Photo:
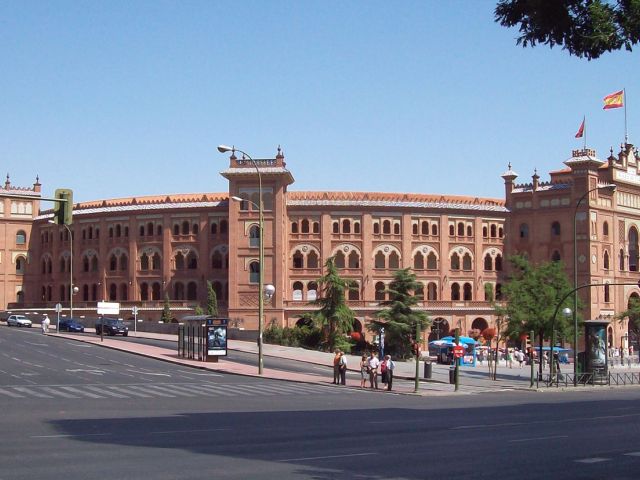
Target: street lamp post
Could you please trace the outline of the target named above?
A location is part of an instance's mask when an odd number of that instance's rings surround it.
[[[608,189],[613,192],[616,188],[616,184],[607,184],[594,187],[583,194],[577,202],[574,210],[573,227],[573,242],[574,280],[573,285],[574,289],[578,288],[578,268],[577,239],[577,216],[578,210],[583,200],[592,192],[602,189]],[[574,382],[574,386],[577,386],[577,372],[578,374],[577,363],[578,337],[578,321],[577,317],[578,303],[578,294],[576,290],[574,294],[573,314],[574,334],[573,352]]]
[[[62,224],[65,228],[69,234],[70,248],[70,261],[69,266],[70,274],[69,297],[69,311],[70,309],[69,318],[72,319],[73,317],[73,295],[79,291],[78,288],[73,285],[73,233],[69,226],[65,224]],[[59,314],[58,317],[58,323],[56,333],[59,333]],[[52,220],[49,220],[48,223],[55,224],[57,223]]]
[[[264,232],[263,203],[262,182],[260,169],[254,159],[244,151],[224,145],[219,145],[217,148],[220,153],[231,152],[238,152],[247,157],[255,168],[258,175],[258,180],[259,184],[258,188],[259,200],[258,206],[259,214],[259,269],[258,302],[259,308],[258,317],[258,374],[263,375],[263,333],[264,299]]]

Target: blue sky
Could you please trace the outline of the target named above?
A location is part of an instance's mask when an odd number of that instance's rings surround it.
[[[452,194],[503,198],[502,175],[510,161],[521,182],[530,181],[535,167],[544,181],[582,142],[574,137],[584,114],[587,118],[587,143],[603,159],[624,140],[624,109],[602,111],[603,96],[626,87],[629,142],[640,144],[640,80],[637,74],[640,52],[614,52],[592,62],[571,57],[564,51],[543,46],[525,49],[515,44],[516,31],[503,28],[492,21],[496,0],[414,1],[152,1],[112,1],[106,2],[82,1],[0,1],[0,139],[1,173],[9,172],[13,185],[30,186],[38,174],[47,197],[57,188],[72,188],[75,201],[142,195],[193,192],[227,192],[227,182],[218,173],[228,165],[228,156],[215,151],[219,143],[234,144],[257,158],[273,157],[280,144],[296,181],[290,190],[365,191]]]

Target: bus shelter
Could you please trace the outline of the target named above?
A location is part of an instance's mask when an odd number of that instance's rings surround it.
[[[219,318],[205,315],[185,316],[181,322],[178,332],[178,355],[183,358],[214,362],[217,362],[219,357],[227,355],[227,338],[228,318]]]

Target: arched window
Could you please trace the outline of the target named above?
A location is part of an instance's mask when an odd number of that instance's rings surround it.
[[[427,286],[427,300],[434,301],[438,299],[437,291],[437,287],[436,283],[432,282],[429,282]]]
[[[293,256],[293,268],[296,269],[300,269],[304,268],[304,258],[301,252],[300,251],[296,251]]]
[[[155,252],[152,258],[152,269],[155,270],[159,270],[161,267],[160,263],[161,259],[159,253]]]
[[[359,269],[360,267],[360,259],[358,253],[354,250],[352,250],[349,255],[348,258],[348,268],[353,269]]]
[[[89,285],[85,284],[84,286],[83,284],[83,301],[88,301],[90,300],[89,293]]]
[[[467,230],[467,235],[468,237],[472,237],[473,236],[472,231],[473,233],[473,230],[471,226],[467,226],[466,232]]]
[[[349,220],[348,219],[344,219],[342,222],[342,233],[351,233],[351,224]]]
[[[304,233],[309,233],[310,229],[310,227],[309,220],[305,219],[303,219],[301,223],[301,232]]]
[[[465,283],[463,289],[464,300],[467,301],[471,301],[473,300],[472,295],[472,285],[469,283]]]
[[[228,232],[228,224],[227,220],[222,219],[220,223],[220,234],[227,234]]]
[[[318,286],[316,282],[312,281],[307,284],[307,298],[305,298],[309,301],[313,301],[317,299],[317,292]]]
[[[335,256],[335,264],[336,268],[344,269],[345,267],[345,256],[343,252],[342,251],[338,251]]]
[[[98,270],[98,260],[97,256],[93,256],[91,260],[91,271],[93,272],[97,272]]]
[[[177,300],[183,300],[185,299],[184,290],[184,286],[181,282],[177,282],[174,286],[174,299]]]
[[[380,226],[378,222],[377,222],[373,224],[373,233],[375,234],[379,234],[380,232]]]
[[[490,236],[491,238],[495,238],[496,236],[496,225],[491,225],[490,228]]]
[[[260,241],[260,230],[258,225],[252,225],[249,230],[249,246],[252,247],[259,247]]]
[[[610,285],[607,283],[605,283],[604,286],[604,301],[608,303],[609,301],[610,303]]]
[[[23,275],[25,270],[25,257],[19,256],[17,256],[15,261],[16,267],[16,274],[19,275]]]
[[[629,238],[629,258],[628,263],[629,267],[629,271],[638,271],[638,257],[639,253],[638,236],[638,232],[635,227],[631,227],[629,231],[628,240]]]
[[[83,268],[83,272],[89,272],[89,268],[90,264],[89,259],[87,256],[83,256],[82,260]],[[43,272],[44,274],[44,271]]]
[[[503,227],[500,227],[498,230],[498,236],[499,238],[503,238],[504,236],[504,232]]]
[[[192,226],[192,234],[197,235],[199,232],[199,225],[198,223],[194,223]]]
[[[320,227],[319,222],[313,222],[313,232],[314,234],[318,234],[320,231]]]
[[[384,301],[385,299],[385,286],[383,282],[377,282],[375,285],[375,300],[380,301]]]
[[[551,224],[551,233],[552,237],[559,237],[561,233],[561,227],[559,222],[556,221]]]
[[[427,221],[423,221],[421,224],[421,231],[422,235],[429,235],[429,224]]]
[[[463,270],[467,271],[472,270],[472,261],[471,256],[469,253],[465,253],[463,257]]]
[[[110,271],[116,271],[117,267],[117,258],[115,254],[112,254],[110,258]]]
[[[431,235],[436,236],[438,235],[438,227],[435,223],[431,225]]]
[[[437,258],[434,252],[430,252],[427,256],[427,269],[430,270],[435,270],[438,268],[437,265]]]
[[[125,283],[124,283],[120,285],[120,300],[128,300],[128,285]]]
[[[555,262],[556,262],[560,261],[561,257],[559,252],[558,250],[554,250],[552,256],[551,260]]]
[[[152,222],[149,222],[147,225],[147,235],[149,236],[153,236],[154,234],[154,226]]]
[[[218,251],[212,255],[212,269],[222,269],[222,257],[221,253]]]
[[[258,283],[259,281],[260,270],[260,266],[259,262],[255,261],[250,263],[249,268],[249,282],[252,283]]]
[[[449,225],[449,236],[455,236],[455,229],[454,225]]]
[[[339,223],[337,222],[333,222],[332,226],[332,230],[334,234],[339,234]]]
[[[140,286],[140,297],[141,301],[145,301],[149,300],[149,287],[147,283],[142,283]]]
[[[488,228],[485,226],[483,226],[483,238],[487,238],[488,236]]]
[[[424,268],[424,257],[421,252],[417,252],[415,256],[414,257],[413,268],[416,270],[423,270]]]
[[[16,234],[16,245],[22,245],[26,244],[26,241],[27,237],[25,231],[21,230],[19,230]]]
[[[140,225],[139,228],[139,236],[143,237],[145,234],[145,229],[144,225]]]
[[[608,270],[610,267],[609,256],[608,251],[605,250],[604,252],[603,259],[603,266],[605,270]]]
[[[174,236],[178,236],[180,233],[180,228],[178,224],[175,224],[173,227],[173,234]]]
[[[109,231],[108,232],[109,238],[113,238],[114,234],[114,232],[113,227],[109,227]]]
[[[389,269],[398,269],[400,260],[399,255],[394,251],[392,251],[389,255]]]
[[[193,270],[198,268],[198,263],[196,254],[193,252],[189,252],[186,258],[187,269],[191,269]]]
[[[451,286],[451,300],[457,301],[460,300],[460,287],[458,283],[453,283]]]
[[[380,251],[375,255],[374,260],[374,268],[382,269],[385,268],[386,262],[385,256],[384,256],[383,252]]]
[[[400,223],[395,222],[393,226],[394,234],[399,235],[400,233]]]
[[[307,268],[318,268],[319,260],[319,258],[316,252],[312,250],[307,256]]]
[[[152,285],[152,300],[160,300],[161,298],[161,288],[160,283],[156,282]]]
[[[354,227],[353,229],[355,234],[360,234],[360,222],[354,222],[353,227]]]
[[[524,223],[522,225],[521,223],[519,230],[519,234],[520,238],[525,239],[529,237],[529,228],[528,224]]]
[[[298,281],[293,284],[292,300],[297,301],[302,301],[303,299],[303,283]]]
[[[161,236],[162,234],[162,226],[160,225],[158,225],[156,229],[156,232],[157,236]]]
[[[413,235],[417,235],[418,233],[418,226],[417,224],[413,224],[412,227],[412,233]]]
[[[484,261],[484,270],[489,271],[491,271],[493,266],[493,262],[491,257],[490,254],[487,253],[485,256]]]
[[[117,300],[117,285],[115,284],[110,284],[109,291],[109,299],[112,301]]]
[[[197,283],[192,281],[188,283],[187,288],[187,300],[197,300]]]
[[[291,225],[291,233],[293,234],[297,234],[298,232],[298,223],[296,222],[292,222]]]
[[[603,235],[604,237],[608,237],[609,233],[609,229],[608,222],[605,221],[603,224]]]
[[[456,253],[454,253],[451,257],[451,270],[460,270],[460,258],[458,254]]]
[[[120,224],[117,224],[115,229],[115,233],[116,237],[121,237],[122,233],[122,228]]]
[[[500,254],[498,254],[495,259],[495,270],[498,271],[502,271],[502,255]]]
[[[190,225],[188,221],[186,221],[186,220],[182,222],[181,234],[185,235],[189,234],[190,229]]]
[[[388,220],[384,220],[383,223],[383,234],[390,234],[391,232],[391,222]]]
[[[119,260],[120,266],[120,270],[123,271],[127,271],[128,269],[128,257],[126,254],[122,254],[120,257],[120,262]]]
[[[213,222],[212,222],[210,226],[210,232],[212,235],[216,235],[218,230],[218,226],[217,223]]]
[[[460,236],[464,236],[464,224],[461,222],[460,221],[457,225],[457,235]]]
[[[175,269],[178,270],[183,270],[185,266],[185,262],[183,254],[180,252],[178,252],[175,257]]]

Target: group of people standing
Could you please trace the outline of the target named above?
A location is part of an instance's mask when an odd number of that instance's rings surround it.
[[[368,380],[371,389],[378,389],[378,375],[381,374],[382,381],[388,391],[392,390],[393,380],[393,372],[395,368],[395,364],[389,355],[385,355],[382,361],[379,360],[377,352],[371,352],[370,356],[362,355],[360,363],[360,370],[361,378],[360,387],[365,389]],[[346,375],[348,363],[347,357],[343,351],[336,349],[333,361],[333,384],[340,385],[346,385]]]

